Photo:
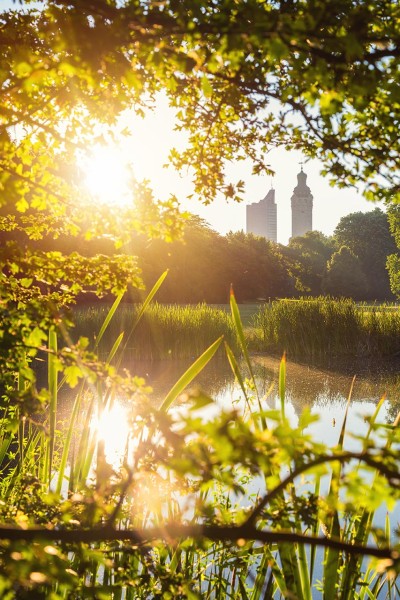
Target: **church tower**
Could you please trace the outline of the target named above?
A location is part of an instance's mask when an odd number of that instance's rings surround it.
[[[308,231],[312,231],[312,219],[313,197],[309,188],[306,184],[307,176],[303,171],[303,167],[301,167],[301,172],[297,174],[298,183],[294,190],[291,198],[292,216],[292,237],[295,237],[303,235]]]
[[[262,236],[274,242],[277,242],[277,206],[275,200],[275,190],[271,188],[265,198],[256,203],[246,206],[246,233],[252,233],[255,235]]]

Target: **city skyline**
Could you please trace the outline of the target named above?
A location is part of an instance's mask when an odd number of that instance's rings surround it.
[[[277,204],[275,201],[275,190],[271,184],[271,188],[263,199],[246,205],[246,233],[250,233],[255,235],[264,237],[270,241],[277,242],[277,229],[278,217]],[[309,231],[313,231],[313,196],[307,182],[307,175],[303,170],[303,165],[301,162],[301,169],[297,176],[297,184],[294,188],[291,198],[291,237],[296,237],[304,235]]]
[[[190,171],[179,174],[172,169],[162,167],[168,162],[168,156],[171,146],[185,147],[186,139],[183,133],[174,131],[175,122],[173,112],[168,106],[165,99],[160,98],[155,109],[143,119],[135,117],[132,113],[127,113],[121,123],[121,128],[129,125],[134,133],[125,139],[121,154],[129,156],[136,177],[149,179],[157,196],[162,197],[167,194],[176,194],[182,208],[200,216],[215,230],[224,235],[230,231],[246,230],[246,205],[264,198],[271,186],[276,190],[276,198],[279,214],[277,233],[277,243],[287,244],[291,235],[291,198],[302,163],[314,198],[313,217],[313,229],[320,231],[326,235],[331,235],[342,217],[354,212],[368,212],[377,207],[382,207],[382,203],[369,202],[362,195],[360,189],[331,187],[328,177],[321,176],[322,163],[314,159],[308,159],[302,152],[294,150],[289,152],[282,147],[272,149],[268,154],[270,167],[276,172],[274,176],[253,174],[251,160],[246,160],[225,165],[227,179],[236,183],[240,178],[245,184],[243,201],[239,203],[218,198],[205,207],[198,200],[186,198],[193,192]]]

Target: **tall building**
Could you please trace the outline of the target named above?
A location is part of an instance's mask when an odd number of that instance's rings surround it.
[[[246,232],[256,234],[254,235],[262,236],[272,241],[277,242],[277,206],[275,200],[275,190],[271,188],[265,198],[256,203],[251,204],[246,206]]]
[[[312,231],[312,220],[313,198],[310,189],[306,184],[307,176],[303,171],[303,167],[301,167],[301,172],[297,175],[298,183],[294,190],[291,198],[292,218],[292,237],[295,237],[303,235],[308,231]]]

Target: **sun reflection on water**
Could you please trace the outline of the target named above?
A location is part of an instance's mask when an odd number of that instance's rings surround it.
[[[114,468],[118,468],[123,461],[128,441],[130,431],[128,409],[119,401],[114,401],[113,406],[103,411],[99,418],[93,419],[91,425],[92,430],[96,433],[97,439],[104,442],[105,456],[106,461]]]
[[[104,479],[104,471],[112,480],[117,474],[125,473],[131,471],[132,476],[129,494],[129,513],[131,521],[140,527],[145,520],[148,524],[155,525],[161,517],[170,519],[179,518],[183,515],[192,515],[194,502],[193,497],[179,480],[165,466],[159,465],[156,470],[146,461],[137,460],[138,455],[143,458],[140,448],[142,443],[150,448],[163,444],[162,434],[153,432],[149,445],[149,427],[139,417],[131,421],[129,406],[121,400],[115,400],[110,408],[104,410],[99,418],[93,418],[90,427],[93,435],[104,452],[104,458],[107,464],[103,473],[104,464],[100,466],[100,482],[106,484],[108,480]],[[99,463],[97,457],[97,465],[92,468],[91,479],[96,481],[99,476]]]

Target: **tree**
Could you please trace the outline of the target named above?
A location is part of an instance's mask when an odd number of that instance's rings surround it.
[[[398,297],[400,297],[400,257],[398,252],[390,255],[389,256],[387,262],[387,267],[389,275],[391,291]],[[400,210],[397,204],[389,207],[388,214],[388,219],[391,232],[396,242],[397,248],[400,248]]]
[[[326,269],[327,263],[336,249],[335,241],[318,231],[310,231],[303,235],[290,239],[288,246],[289,250],[292,250],[291,254],[298,260],[300,265],[297,275],[300,282],[306,292],[316,296],[322,293],[322,282]]]
[[[364,272],[363,272],[360,259],[354,255],[348,247],[342,246],[338,251],[333,254],[327,265],[327,268],[323,283],[323,287],[324,293],[340,297],[340,296],[349,297],[356,299],[365,299],[368,289],[367,279]]]
[[[226,236],[228,242],[225,266],[239,300],[246,300],[265,299],[290,295],[294,292],[294,284],[289,269],[288,262],[281,249],[280,245],[272,242],[263,237],[241,232],[231,232]]]
[[[223,236],[214,231],[201,219],[192,215],[185,221],[185,229],[182,239],[169,243],[164,240],[157,239],[151,241],[143,237],[134,238],[131,248],[138,257],[144,280],[148,288],[155,282],[164,270],[169,269],[168,277],[157,295],[157,299],[163,302],[176,303],[197,303],[201,302],[218,303],[226,303],[228,298],[230,281],[227,243]]]
[[[396,243],[390,231],[387,215],[377,207],[375,210],[365,213],[360,212],[349,214],[341,219],[334,232],[334,237],[339,246],[347,246],[360,261],[362,269],[367,279],[368,285],[368,298],[383,300],[392,298],[386,264],[388,256],[396,251]]]
[[[3,115],[6,123],[23,123],[38,129],[43,137],[52,136],[52,149],[59,151],[68,144],[82,145],[84,135],[92,137],[94,121],[99,118],[112,126],[123,107],[135,105],[141,110],[157,91],[163,90],[177,109],[178,121],[189,132],[190,146],[183,154],[173,153],[172,160],[179,165],[184,161],[193,166],[196,191],[209,200],[220,190],[231,198],[241,188],[223,184],[224,161],[247,155],[254,159],[256,172],[265,168],[265,151],[278,143],[301,148],[308,154],[322,159],[331,178],[345,186],[363,181],[375,197],[397,193],[398,180],[397,133],[393,124],[397,117],[397,90],[392,77],[398,66],[399,29],[397,23],[397,3],[393,0],[376,5],[350,0],[333,1],[261,3],[253,0],[239,6],[232,0],[220,6],[218,1],[207,7],[201,2],[151,3],[49,0],[40,11],[4,11],[2,15],[4,73],[3,80],[7,90]],[[10,150],[10,142],[5,135],[3,142]],[[275,110],[277,100],[281,103],[281,111]]]
[[[226,303],[230,284],[234,287],[236,296],[239,301],[290,295],[294,292],[294,285],[290,270],[291,265],[284,254],[280,246],[265,239],[241,232],[229,233],[225,237],[212,230],[206,223],[197,217],[190,216],[186,222],[184,234],[181,240],[170,243],[159,239],[150,241],[142,236],[134,236],[130,244],[124,249],[128,253],[128,248],[138,256],[138,263],[142,270],[143,280],[148,288],[155,282],[164,270],[169,269],[168,277],[156,297],[163,302],[195,303],[199,302],[218,303]],[[141,296],[131,291],[131,298],[136,300]]]

